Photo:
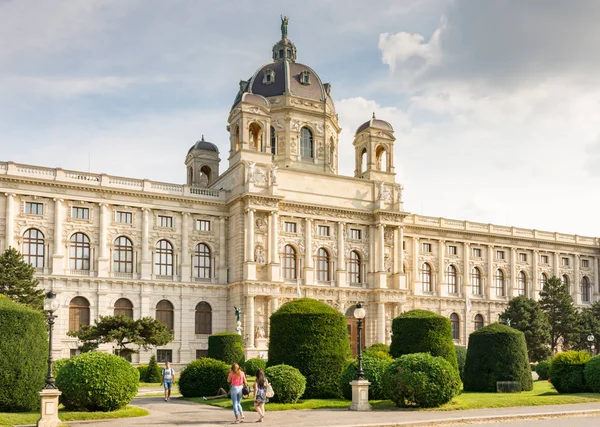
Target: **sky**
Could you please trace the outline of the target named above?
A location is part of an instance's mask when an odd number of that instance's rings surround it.
[[[227,167],[228,139],[226,118],[237,92],[239,80],[248,78],[262,65],[271,61],[271,46],[280,39],[280,13],[289,17],[288,36],[297,46],[297,61],[311,66],[325,82],[330,82],[342,130],[340,137],[340,174],[353,175],[352,139],[356,128],[374,113],[394,126],[397,181],[404,185],[404,210],[425,215],[600,237],[600,206],[595,189],[600,187],[600,2],[593,0],[381,0],[375,1],[331,0],[275,1],[213,0],[0,0],[0,160],[179,183],[185,182],[184,159],[188,149],[203,135],[218,146],[222,154],[221,171]]]

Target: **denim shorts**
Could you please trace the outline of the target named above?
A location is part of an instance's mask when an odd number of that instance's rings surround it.
[[[169,389],[169,391],[172,387],[172,381],[164,381],[164,387],[165,389]]]

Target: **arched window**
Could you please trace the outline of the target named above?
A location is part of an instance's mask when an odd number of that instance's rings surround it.
[[[270,129],[270,151],[272,155],[275,155],[276,154],[277,142],[276,132],[273,126]]]
[[[133,304],[129,299],[125,298],[120,298],[115,302],[114,307],[114,316],[121,315],[126,317],[133,318]]]
[[[456,294],[458,293],[457,282],[457,272],[456,267],[452,266],[454,265],[449,265],[447,269],[447,273],[448,293],[451,294]]]
[[[300,151],[301,157],[306,158],[313,158],[313,136],[311,131],[307,127],[302,127],[300,133]]]
[[[376,162],[377,170],[384,171],[388,171],[387,164],[387,153],[386,149],[382,146],[378,146],[376,152]]]
[[[188,185],[192,185],[193,183],[193,179],[194,175],[193,173],[193,169],[194,168],[190,167],[188,169]]]
[[[283,271],[284,279],[296,279],[297,275],[296,270],[296,264],[297,260],[296,251],[291,245],[287,245],[284,247],[283,260]]]
[[[505,281],[505,277],[503,271],[499,269],[497,269],[495,275],[496,295],[502,297],[506,296]]]
[[[262,129],[258,123],[252,122],[249,127],[250,139],[250,147],[258,151],[262,151]]]
[[[472,270],[471,274],[472,294],[477,295],[481,295],[482,293],[481,272],[479,268],[475,267]]]
[[[79,232],[72,235],[70,241],[70,269],[73,270],[90,270],[90,242],[88,236],[83,233]]]
[[[155,260],[155,274],[165,276],[173,276],[173,248],[172,244],[168,241],[163,239],[156,243]]]
[[[362,152],[360,156],[360,172],[363,172],[367,170],[367,151],[365,147]]]
[[[201,302],[196,305],[195,312],[195,334],[205,334],[209,335],[212,334],[212,311],[211,306],[205,302]]]
[[[69,332],[78,332],[81,326],[85,326],[90,324],[90,305],[87,299],[79,296],[74,298],[70,301],[69,308]]]
[[[167,300],[161,300],[156,307],[156,319],[162,323],[166,326],[168,330],[172,332],[174,328],[174,309],[172,304]]]
[[[210,167],[205,165],[203,166],[202,166],[200,170],[201,174],[205,175],[206,177],[206,185],[208,185],[212,183],[212,171]]]
[[[235,150],[236,152],[239,151],[239,134],[240,134],[239,130],[239,126],[236,125],[234,129],[233,141],[234,143]]]
[[[351,251],[348,263],[348,269],[349,283],[353,283],[355,284],[362,283],[361,276],[361,259],[359,254],[355,251]]]
[[[526,274],[522,271],[520,271],[518,275],[517,286],[517,292],[519,296],[525,296],[527,293],[526,287],[527,283],[527,279]]]
[[[590,282],[588,278],[589,277],[584,276],[582,279],[581,284],[581,298],[582,302],[590,302],[591,300],[591,289]]]
[[[44,242],[44,236],[42,232],[36,229],[29,229],[23,234],[22,252],[24,261],[30,264],[34,268],[44,268],[44,257],[45,253]]]
[[[542,289],[543,289],[544,284],[548,281],[548,277],[545,273],[541,273],[539,279],[539,288]]]
[[[193,270],[195,278],[204,279],[210,279],[211,277],[212,266],[211,265],[211,250],[205,243],[200,243],[195,246],[195,249],[193,259]]]
[[[476,331],[484,327],[484,320],[482,315],[478,314],[477,314],[474,319],[474,330]]]
[[[423,292],[433,292],[432,279],[431,266],[427,263],[423,263],[420,271],[421,275],[422,288]]]
[[[460,322],[459,317],[456,313],[452,313],[450,316],[450,320],[453,340],[458,341],[460,338]]]
[[[317,263],[317,281],[330,281],[330,260],[329,253],[323,248],[319,248],[317,254],[316,265]]]
[[[113,256],[113,268],[114,272],[123,273],[133,273],[133,246],[132,241],[128,238],[124,236],[119,236],[115,241]]]
[[[562,282],[566,289],[569,294],[570,292],[570,286],[569,279],[567,275],[563,275],[561,279]]]

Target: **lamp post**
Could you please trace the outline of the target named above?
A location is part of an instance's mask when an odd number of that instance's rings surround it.
[[[595,336],[592,334],[591,334],[587,336],[587,340],[589,348],[590,353],[593,354],[592,352],[593,344],[594,346]]]
[[[349,409],[355,411],[370,411],[372,408],[368,401],[368,388],[371,383],[367,380],[365,380],[362,363],[362,332],[363,320],[366,316],[366,312],[361,302],[358,302],[354,311],[354,316],[357,320],[358,362],[357,376],[356,380],[350,382],[352,389],[352,403]]]
[[[356,308],[354,311],[354,316],[357,320],[357,336],[358,344],[358,361],[357,380],[364,380],[364,375],[362,363],[362,322],[366,314],[367,313],[360,302],[356,304]]]

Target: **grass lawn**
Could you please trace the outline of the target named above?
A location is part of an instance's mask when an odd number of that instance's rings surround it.
[[[164,386],[162,385],[164,384],[159,382],[157,383],[150,383],[140,382],[139,385],[139,389],[146,388],[156,388]]]
[[[111,412],[82,412],[66,411],[61,407],[59,410],[59,418],[63,421],[76,421],[87,420],[110,419],[147,416],[149,412],[143,409],[131,406],[127,406],[123,409]],[[39,412],[28,412],[24,413],[0,413],[0,426],[10,426],[28,424],[35,424],[40,416]]]
[[[520,406],[535,406],[580,403],[600,401],[600,393],[558,394],[551,384],[546,381],[535,381],[533,390],[529,392],[515,393],[478,393],[466,392],[458,396],[449,403],[433,410],[444,411],[489,408],[496,408]],[[302,400],[295,404],[268,403],[265,408],[269,411],[312,409],[332,409],[347,408],[351,402],[343,399],[310,399]],[[397,408],[390,400],[370,401],[374,410],[395,410],[399,411],[414,410],[423,410],[418,408]],[[205,401],[201,398],[184,398],[187,400],[203,404],[207,404],[228,409],[232,408],[231,400],[226,398],[209,401]],[[254,411],[252,398],[242,400],[243,410]]]

